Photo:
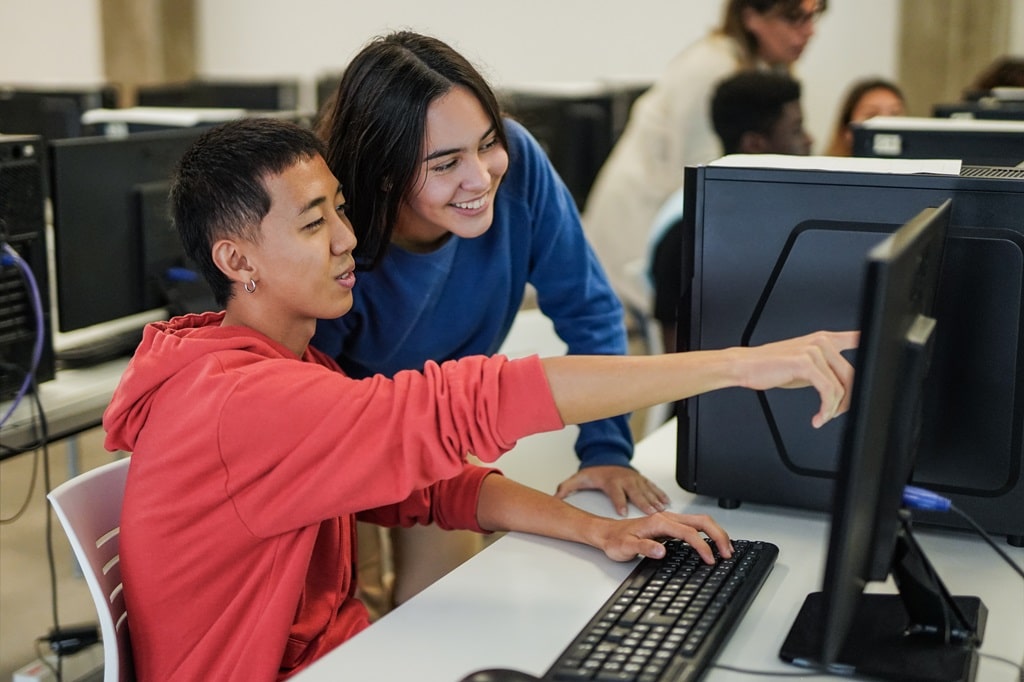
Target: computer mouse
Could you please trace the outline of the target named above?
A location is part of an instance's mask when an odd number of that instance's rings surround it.
[[[540,678],[528,673],[519,670],[500,668],[494,668],[490,669],[484,669],[473,672],[463,678],[458,682],[537,682]]]

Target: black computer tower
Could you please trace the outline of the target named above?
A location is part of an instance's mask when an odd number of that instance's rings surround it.
[[[19,393],[35,356],[40,329],[42,333],[40,356],[35,372],[36,383],[54,379],[55,366],[50,323],[49,286],[45,231],[45,201],[42,139],[37,136],[0,136],[0,242],[15,252],[31,274],[30,278],[5,249],[3,265],[0,272],[0,399],[10,399]],[[39,297],[33,295],[32,280]]]
[[[923,408],[922,435],[912,482],[947,497],[989,531],[1024,542],[1024,193],[1024,170],[1009,168],[964,167],[960,176],[713,166],[687,168],[684,221],[690,242],[680,270],[688,273],[683,285],[681,344],[697,350],[761,344],[822,329],[855,329],[867,250],[926,207],[952,199],[952,219],[936,305],[937,340]],[[756,502],[819,510],[830,509],[845,416],[817,430],[809,424],[819,405],[815,391],[725,389],[680,403],[676,480],[686,490],[718,498],[723,505]],[[964,522],[952,514],[913,513],[923,523],[963,528]]]

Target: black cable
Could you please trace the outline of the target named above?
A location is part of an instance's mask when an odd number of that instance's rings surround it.
[[[32,467],[30,477],[24,498],[19,507],[10,517],[0,517],[0,525],[8,525],[20,519],[28,509],[30,505],[38,474],[39,464],[39,453],[37,448],[32,459]]]
[[[32,496],[38,475],[40,454],[38,449],[45,443],[39,428],[40,423],[45,424],[42,404],[36,392],[32,404],[35,409],[32,422],[32,435],[33,439],[31,447],[18,448],[20,454],[25,452],[34,451],[31,474],[24,499],[20,507],[10,518],[0,518],[0,525],[6,525],[14,522],[24,515],[30,505]],[[5,452],[11,449],[4,447]]]
[[[1020,682],[1024,682],[1024,663],[1019,664],[1008,658],[983,652],[979,652],[979,656],[1008,665],[1018,670],[1018,678]]]
[[[711,665],[712,668],[754,676],[777,677],[797,678],[817,676],[824,674],[829,674],[826,670],[782,671],[764,671],[747,669],[729,665],[716,663]]]
[[[47,500],[46,506],[45,527],[45,534],[48,566],[50,575],[51,599],[53,626],[53,633],[60,633],[58,610],[58,598],[56,564],[54,556],[53,537],[53,511]],[[52,489],[48,440],[48,428],[40,400],[38,396],[38,386],[33,375],[32,384],[33,393],[38,404],[40,420],[44,441],[42,448],[43,452],[43,458],[44,488],[47,495]],[[57,665],[54,671],[56,682],[62,682],[62,655],[57,651]]]
[[[949,508],[956,513],[972,527],[1013,569],[1019,575],[1024,579],[1024,570],[1018,565],[1015,562],[989,534],[967,514],[951,503]]]

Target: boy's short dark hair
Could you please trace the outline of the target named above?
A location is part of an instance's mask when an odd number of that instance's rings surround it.
[[[271,198],[264,185],[264,178],[282,173],[298,161],[325,154],[323,145],[312,131],[288,121],[266,117],[254,117],[235,120],[215,126],[202,134],[179,161],[173,177],[170,193],[171,214],[186,253],[196,264],[209,285],[218,305],[224,306],[232,293],[231,282],[212,260],[211,247],[216,240],[230,235],[256,241],[260,238],[259,225],[271,208]]]
[[[784,108],[788,103],[799,100],[801,96],[801,85],[794,79],[785,73],[753,70],[740,72],[720,82],[714,93],[711,104],[711,115],[713,126],[726,154],[737,153],[740,149],[740,142],[744,133],[753,132],[768,135],[782,117]]]

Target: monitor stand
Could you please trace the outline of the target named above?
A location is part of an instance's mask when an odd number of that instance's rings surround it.
[[[892,572],[899,594],[861,594],[851,627],[836,660],[823,664],[825,600],[822,591],[808,595],[780,651],[782,660],[801,666],[826,670],[831,673],[898,682],[969,682],[975,678],[978,659],[977,649],[983,637],[988,610],[978,597],[950,595],[912,534],[907,514],[901,512],[901,526],[894,554]]]

